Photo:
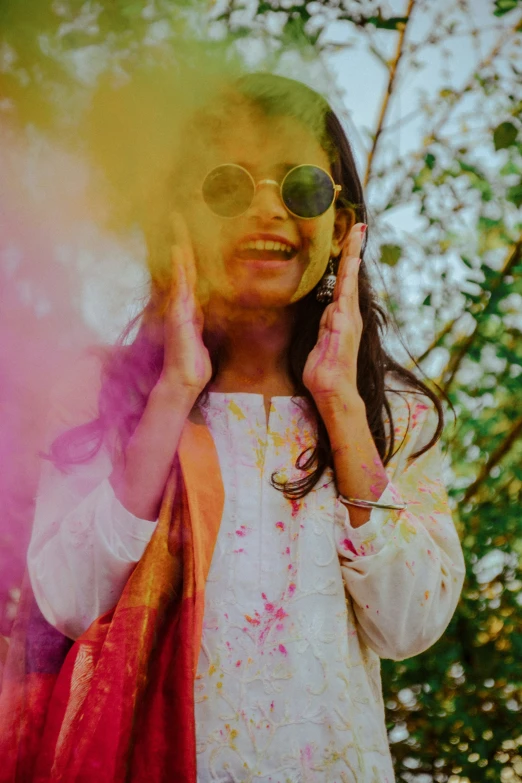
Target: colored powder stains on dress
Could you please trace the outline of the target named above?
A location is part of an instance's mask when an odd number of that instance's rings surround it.
[[[276,451],[284,447],[286,444],[285,438],[278,433],[274,432],[270,432],[270,437],[272,441],[273,446]]]
[[[285,528],[285,525],[283,521],[279,521],[275,523],[276,530],[277,529],[282,532],[284,532]]]
[[[290,502],[292,509],[291,513],[293,517],[297,516],[300,510],[300,500],[298,499],[290,499]]]
[[[236,748],[234,741],[238,735],[238,731],[230,727],[230,724],[225,724],[225,727],[229,744],[229,748],[230,747],[235,750]],[[220,734],[223,735],[223,731],[220,731]]]
[[[368,554],[373,553],[374,549],[373,543],[377,538],[377,536],[374,532],[361,542],[360,549],[360,554]]]
[[[352,542],[348,538],[344,538],[340,543],[343,548],[347,551],[348,551],[357,556],[358,554]]]
[[[248,528],[244,525],[242,525],[235,531],[236,535],[237,535],[242,537],[246,535],[248,531]]]
[[[278,631],[282,631],[285,625],[281,622],[289,616],[282,607],[278,607],[273,603],[268,601],[265,592],[262,596],[265,603],[264,608],[267,615],[263,616],[256,611],[255,616],[245,615],[245,618],[252,628],[259,628],[259,634],[257,640],[257,646],[263,646],[274,629]]]
[[[284,656],[288,656],[288,652],[286,648],[283,644],[279,644],[278,649]]]
[[[414,429],[417,425],[417,420],[423,413],[430,408],[428,406],[422,403],[418,403],[415,407],[414,411],[412,415],[412,420],[411,429]]]
[[[398,529],[400,534],[404,540],[408,543],[417,535],[417,531],[415,527],[411,523],[406,520],[399,521]]]
[[[289,595],[293,595],[296,589],[296,584],[292,582],[288,587],[288,591]]]
[[[263,470],[265,458],[265,445],[266,444],[262,443],[255,447],[254,450],[256,458],[255,463],[258,470],[261,471]]]
[[[236,416],[238,420],[242,420],[246,418],[245,414],[243,413],[241,409],[237,404],[237,403],[232,400],[228,403],[228,408],[231,413]]]

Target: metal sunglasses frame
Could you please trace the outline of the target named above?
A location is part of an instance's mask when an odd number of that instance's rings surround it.
[[[256,183],[250,172],[244,167],[234,163],[225,163],[217,166],[210,170],[204,178],[204,183],[214,171],[225,166],[239,169],[247,174],[253,185],[253,195],[251,201],[244,211],[232,216],[227,216],[219,215],[205,202],[210,210],[215,214],[224,219],[234,219],[245,214],[251,206],[258,189],[260,185],[274,185],[279,188],[281,200],[286,210],[295,217],[301,220],[312,220],[326,213],[330,207],[334,204],[339,194],[342,190],[342,186],[335,183],[331,175],[327,170],[313,164],[300,164],[294,167],[287,172],[280,183],[275,180],[269,179],[262,179]],[[309,217],[303,217],[294,212],[288,207],[283,198],[283,187],[286,180],[293,172],[304,167],[311,167],[319,169],[326,174],[332,183],[333,191],[332,199],[324,211],[316,215]]]

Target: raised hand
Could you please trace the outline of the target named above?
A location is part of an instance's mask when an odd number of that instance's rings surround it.
[[[175,213],[172,218],[176,241],[171,250],[172,266],[172,291],[164,314],[164,363],[160,382],[185,391],[196,399],[210,379],[212,371],[210,357],[202,338],[203,322],[203,313],[195,295],[196,277],[195,259],[187,226],[181,215]]]
[[[363,324],[359,307],[358,284],[358,274],[360,262],[360,252],[366,226],[359,223],[354,225],[343,248],[332,302],[326,307],[321,319],[317,342],[308,357],[303,374],[303,382],[311,393],[320,411],[330,406],[337,406],[358,398],[357,383],[357,359]]]

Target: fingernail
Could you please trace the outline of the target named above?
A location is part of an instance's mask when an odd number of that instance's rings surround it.
[[[360,228],[361,236],[362,234],[363,236],[367,229],[367,225],[366,224],[362,224],[361,229]]]

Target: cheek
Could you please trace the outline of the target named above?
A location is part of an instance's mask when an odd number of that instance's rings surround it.
[[[202,214],[195,211],[191,215],[187,215],[187,223],[190,235],[197,271],[197,278],[198,296],[201,303],[207,301],[210,294],[217,289],[223,289],[226,279],[223,260],[221,229],[220,224],[216,225],[214,220],[206,213]]]

